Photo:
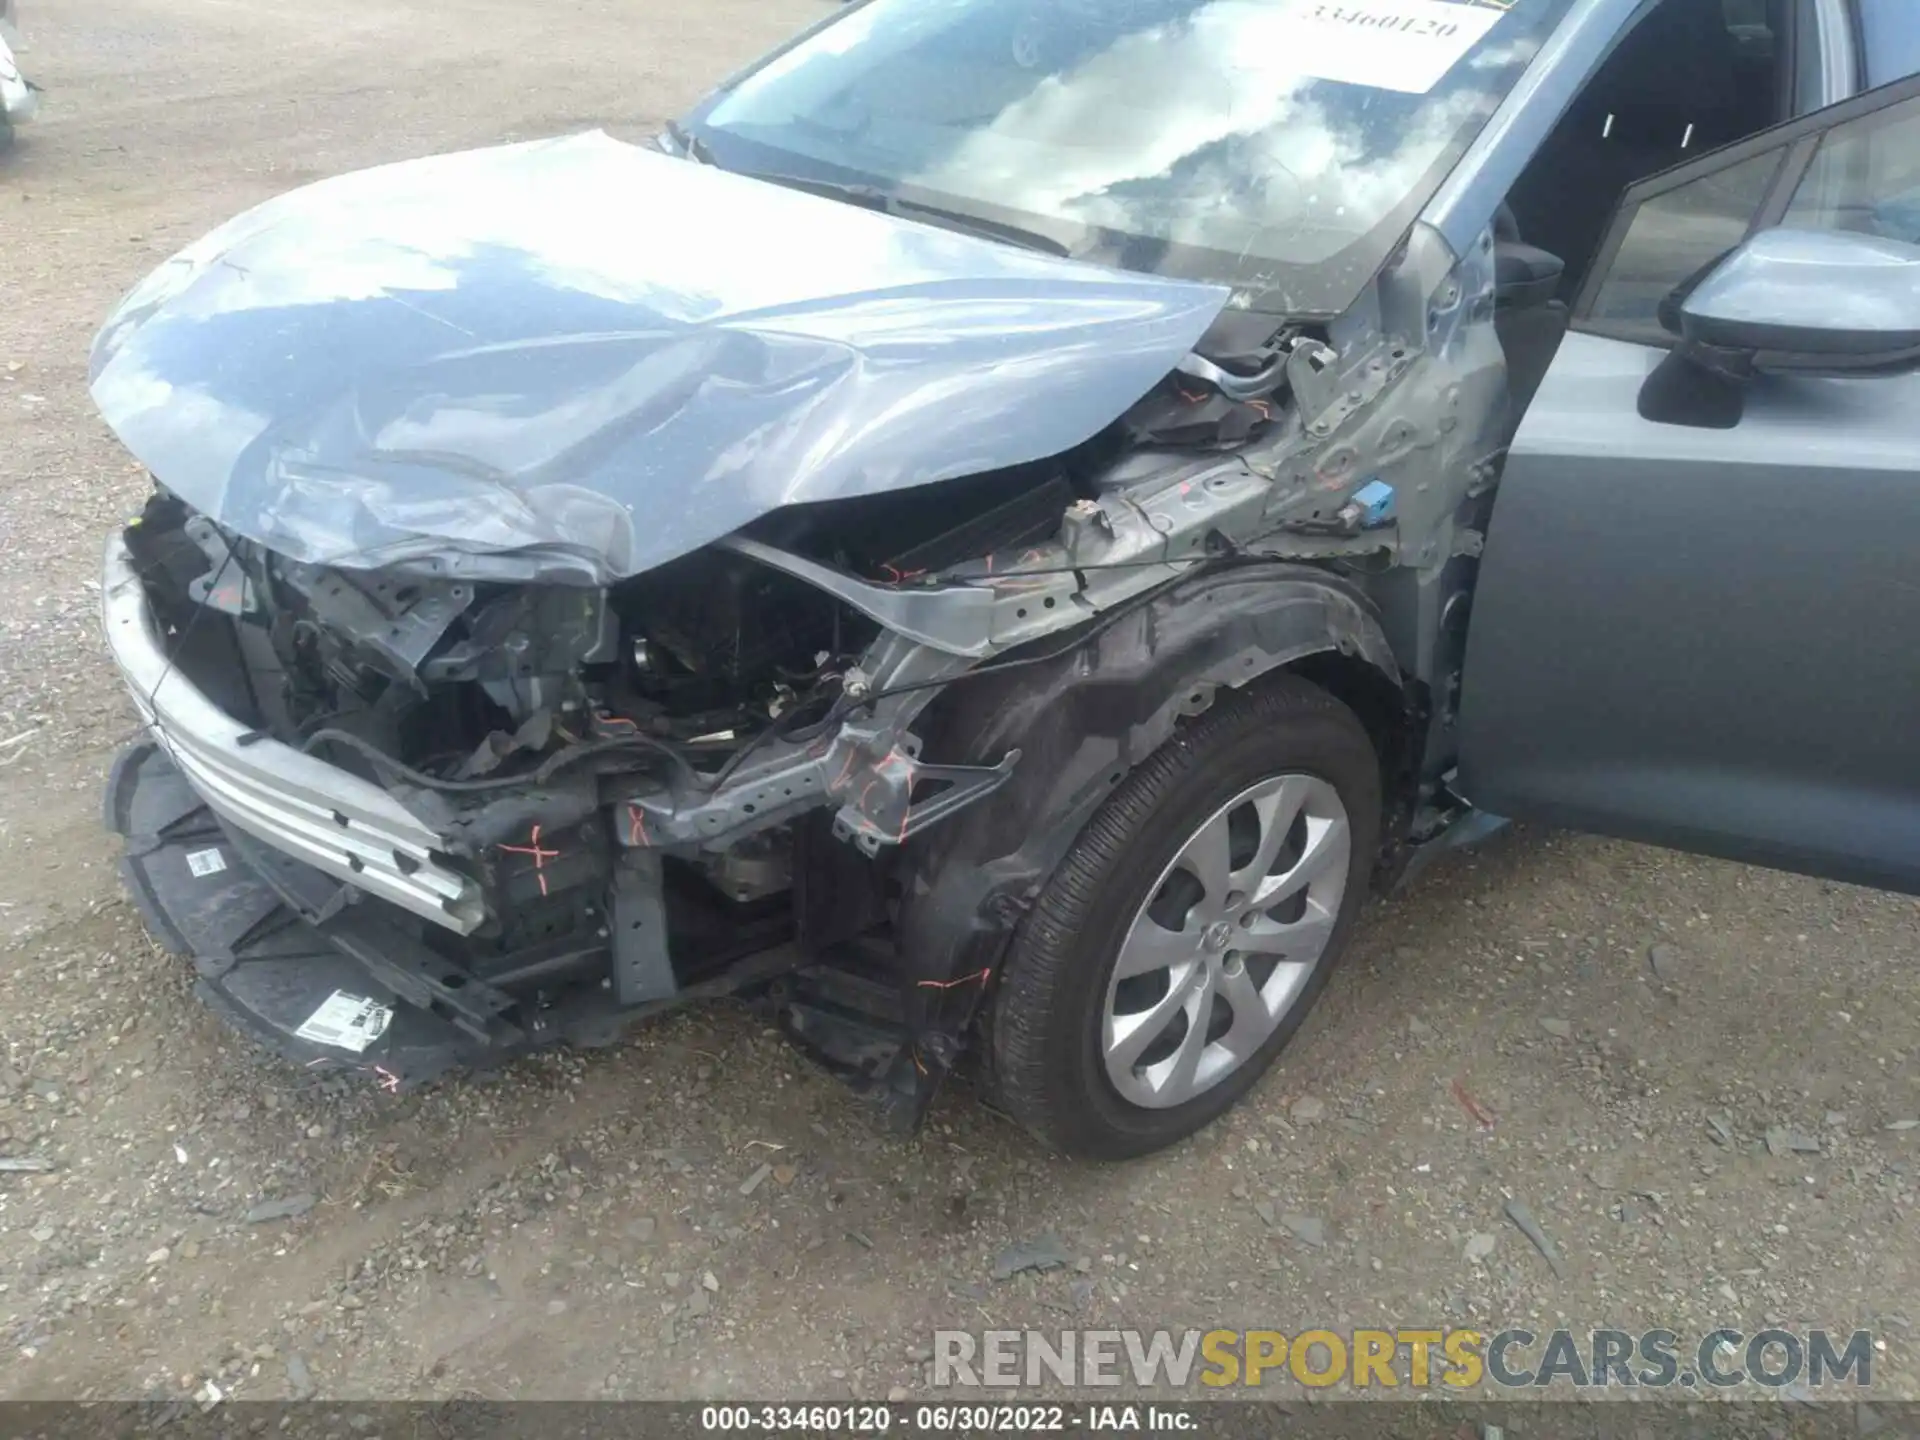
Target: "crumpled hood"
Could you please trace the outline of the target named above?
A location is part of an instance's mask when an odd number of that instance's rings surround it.
[[[1089,439],[1169,372],[1223,308],[1228,290],[1109,270],[916,224],[618,142],[599,132],[389,165],[302,187],[244,214],[166,262],[126,297],[94,341],[91,392],[109,426],[158,481],[214,520],[297,560],[357,567],[409,562],[475,576],[613,581],[686,553],[784,505],[901,489],[1042,458]]]

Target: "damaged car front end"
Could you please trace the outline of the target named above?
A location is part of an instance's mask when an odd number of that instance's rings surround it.
[[[558,1040],[604,1044],[635,1018],[718,993],[761,999],[793,1041],[913,1126],[941,1078],[972,1048],[1018,931],[1132,777],[1224,704],[1284,677],[1333,698],[1378,765],[1325,814],[1302,798],[1261,844],[1258,884],[1219,900],[1248,933],[1270,934],[1269,1015],[1189,1008],[1181,1061],[1127,1055],[1109,1002],[1107,1067],[1191,1129],[1246,1027],[1271,1059],[1293,998],[1335,952],[1365,879],[1451,816],[1432,749],[1506,407],[1491,238],[1462,256],[1413,216],[1496,101],[1492,59],[1451,97],[1423,173],[1343,247],[1298,227],[1316,265],[1209,276],[1196,260],[1139,266],[996,218],[767,161],[758,120],[727,128],[725,89],[658,151],[592,134],[445,156],[335,178],[268,202],[179,254],[127,297],[95,342],[91,385],[105,419],[156,481],[144,512],[108,543],[103,608],[110,645],[150,735],[117,763],[107,808],[149,927],[197,966],[203,995],[298,1064],[363,1071],[393,1089]],[[1190,916],[1194,948],[1225,987],[1242,983],[1242,954]],[[1362,881],[1310,900],[1305,874],[1339,846]],[[916,29],[935,21],[877,0],[836,23]],[[1114,55],[1167,19],[1126,5],[1124,28],[1088,53]],[[1271,820],[1283,774],[1247,803]]]

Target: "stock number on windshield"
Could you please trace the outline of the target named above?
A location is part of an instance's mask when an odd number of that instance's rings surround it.
[[[864,1404],[822,1405],[722,1405],[701,1407],[700,1424],[702,1431],[757,1433],[795,1432],[884,1433],[890,1429],[894,1417],[889,1406]]]

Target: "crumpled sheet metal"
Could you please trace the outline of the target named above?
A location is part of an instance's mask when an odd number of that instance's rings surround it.
[[[1097,433],[1171,370],[1224,307],[1228,290],[1096,267],[917,224],[590,134],[390,164],[297,189],[238,217],[162,265],[123,300],[94,342],[91,391],[108,424],[158,481],[219,523],[297,560],[358,568],[399,564],[480,578],[607,584],[682,555],[782,506],[914,487],[1057,454]]]

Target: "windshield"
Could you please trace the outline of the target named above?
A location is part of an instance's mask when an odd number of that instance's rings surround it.
[[[686,126],[714,162],[732,169],[880,187],[913,201],[1021,227],[1078,257],[1140,271],[1230,284],[1241,307],[1303,317],[1337,315],[1360,293],[1573,0],[865,0],[707,100]]]

